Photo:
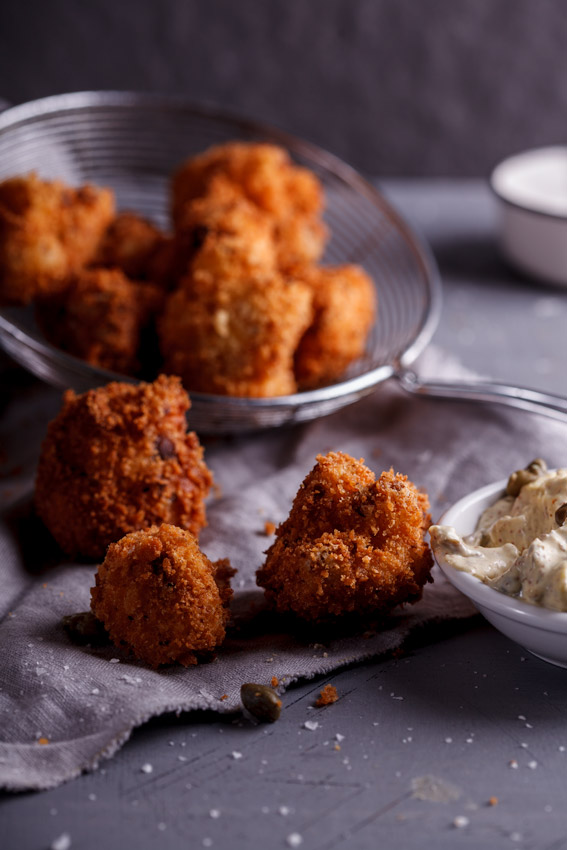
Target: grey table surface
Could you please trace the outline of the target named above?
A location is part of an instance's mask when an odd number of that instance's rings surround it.
[[[397,658],[369,663],[288,690],[280,722],[268,727],[254,727],[238,719],[196,714],[161,718],[136,731],[125,747],[99,770],[49,792],[0,796],[0,848],[41,850],[66,833],[73,848],[228,848],[235,850],[297,846],[318,850],[333,848],[494,848],[523,847],[551,850],[567,847],[567,808],[564,801],[567,775],[567,673],[527,654],[480,619],[472,628]],[[526,280],[500,260],[495,239],[497,220],[493,199],[483,181],[386,181],[382,187],[406,217],[429,239],[439,263],[444,285],[444,308],[434,342],[459,357],[465,366],[500,380],[567,394],[567,292]],[[338,687],[339,701],[318,712],[319,729],[304,729],[315,696],[327,680]],[[434,775],[443,781],[439,791],[445,802],[420,799],[414,795],[416,778]],[[151,775],[140,771],[145,762],[154,766]],[[242,752],[242,759],[229,758],[232,751]]]

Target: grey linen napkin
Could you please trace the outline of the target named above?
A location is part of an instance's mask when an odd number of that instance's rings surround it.
[[[62,616],[89,608],[94,566],[49,561],[49,551],[25,511],[30,502],[34,464],[47,420],[59,409],[59,395],[49,388],[34,386],[8,406],[0,432],[4,453],[10,457],[0,488],[3,503],[19,498],[19,512],[7,511],[0,525],[0,655],[0,786],[15,790],[51,788],[97,766],[100,759],[111,757],[128,738],[133,728],[162,713],[206,709],[227,713],[238,709],[240,684],[247,681],[266,683],[277,676],[280,693],[291,683],[395,650],[413,633],[415,641],[428,640],[427,624],[453,621],[473,616],[475,609],[436,572],[420,603],[397,610],[379,632],[354,635],[289,633],[280,619],[262,615],[262,595],[253,578],[270,541],[263,526],[284,520],[299,485],[319,454],[336,448],[362,458],[377,473],[392,466],[429,492],[434,520],[456,499],[541,455],[552,465],[565,464],[566,426],[532,415],[474,403],[442,402],[408,397],[394,384],[386,384],[360,403],[317,422],[266,434],[206,442],[206,457],[222,493],[208,505],[208,526],[202,534],[201,546],[211,559],[228,556],[238,572],[233,581],[235,627],[214,661],[192,668],[171,667],[154,672],[115,648],[79,647],[71,644],[61,626]],[[460,372],[443,353],[430,349],[419,369],[440,376]]]

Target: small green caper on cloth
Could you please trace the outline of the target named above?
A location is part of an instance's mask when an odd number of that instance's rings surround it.
[[[252,683],[246,683],[241,686],[241,699],[244,707],[254,718],[260,722],[275,722],[280,717],[282,702],[273,688],[264,685]]]

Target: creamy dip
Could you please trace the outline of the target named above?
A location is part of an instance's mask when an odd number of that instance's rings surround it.
[[[456,569],[470,573],[497,590],[543,607],[560,611],[567,611],[567,468],[554,471],[543,471],[536,475],[524,470],[514,474],[510,479],[507,490],[518,495],[506,495],[484,511],[473,534],[463,538],[450,526],[435,525],[430,528],[431,545],[435,555]]]

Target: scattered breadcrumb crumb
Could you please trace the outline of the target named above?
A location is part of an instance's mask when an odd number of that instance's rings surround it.
[[[264,526],[264,530],[267,537],[273,535],[276,529],[276,525],[272,522],[270,521],[266,521]]]
[[[498,805],[499,801],[499,798],[495,796],[491,796],[488,801],[487,805],[490,806],[494,806]]]
[[[224,700],[228,699],[228,694],[223,694],[220,698],[221,701],[226,701]]]
[[[45,745],[49,744],[49,739],[46,737],[40,737],[37,743],[40,745]]]
[[[277,677],[276,676],[272,676],[270,683],[272,688],[276,688],[278,686],[279,682]]]
[[[327,683],[322,689],[318,698],[315,703],[315,707],[322,707],[333,703],[338,700],[338,693],[336,687]]]

